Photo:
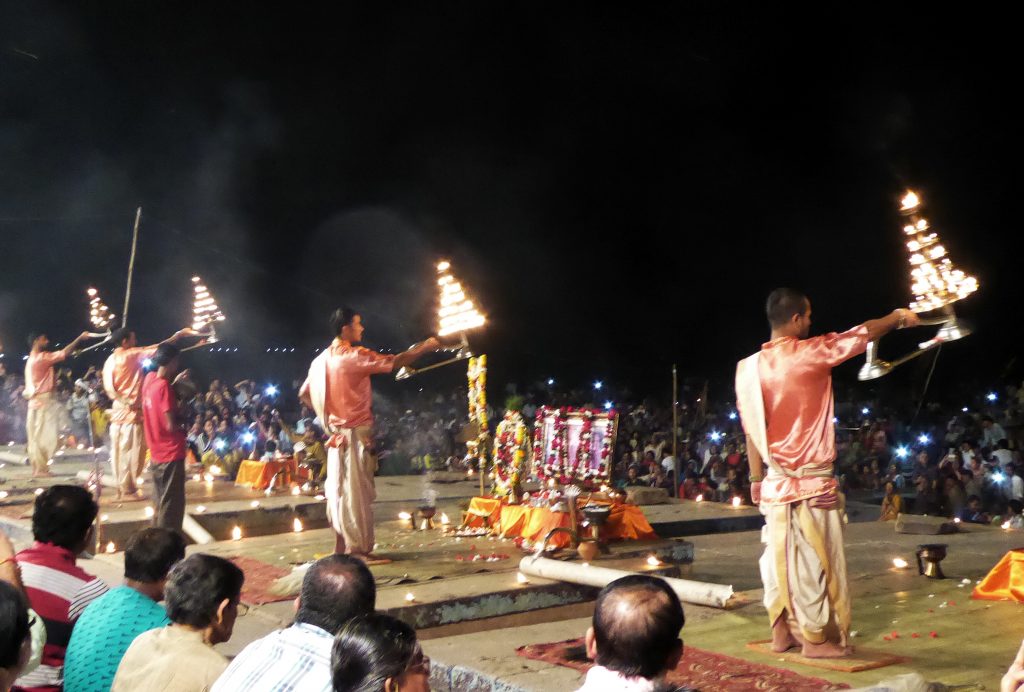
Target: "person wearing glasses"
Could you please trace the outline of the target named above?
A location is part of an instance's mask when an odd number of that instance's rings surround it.
[[[111,688],[111,692],[127,692],[148,689],[157,689],[167,692],[206,692],[228,666],[228,659],[213,649],[214,645],[229,641],[236,619],[248,609],[239,603],[244,577],[243,571],[227,559],[197,552],[172,567],[165,588],[166,612],[172,624],[140,634],[127,650],[118,668]]]

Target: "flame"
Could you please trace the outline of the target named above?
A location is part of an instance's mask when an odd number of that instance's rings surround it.
[[[204,474],[204,480],[208,482],[212,482],[214,480],[214,476],[210,473],[208,472]]]
[[[110,541],[106,546],[106,553],[114,553],[116,550],[116,546],[114,542]]]
[[[215,476],[223,475],[223,470],[220,466],[216,465],[211,465],[210,469],[210,473]]]
[[[898,569],[905,569],[910,565],[905,559],[897,557],[892,560],[893,566]]]
[[[203,332],[215,322],[224,321],[225,317],[206,285],[203,284],[199,276],[193,276],[192,280],[194,291],[193,316],[192,328],[197,331]]]
[[[529,582],[527,578],[523,573],[519,572],[517,574],[517,583],[520,584],[528,584]]]
[[[407,521],[412,519],[412,515],[410,513],[402,511],[398,515],[399,520]]]
[[[1010,521],[1005,521],[1001,526],[1001,528],[1008,530],[1012,527],[1011,526]]]
[[[239,526],[235,526],[232,530],[231,534],[232,540],[237,541],[242,538],[242,530]]]
[[[198,482],[202,480],[202,476],[199,474],[194,474],[193,477],[193,481],[194,481]]]
[[[206,507],[202,505],[200,505],[195,508],[195,512],[198,513],[203,513],[206,511]]]
[[[257,508],[260,506],[260,502],[258,500],[254,500],[250,503],[252,508]]]
[[[652,555],[647,558],[646,562],[648,566],[655,567],[660,566],[662,563],[656,556]]]
[[[144,513],[147,518],[152,518],[155,514],[155,510],[152,506],[148,506],[144,509]]]
[[[437,282],[440,289],[440,303],[438,311],[439,328],[438,335],[442,337],[480,327],[485,324],[486,319],[477,309],[472,300],[467,297],[463,287],[449,272],[451,266],[449,261],[440,261],[437,266],[439,277]]]
[[[695,499],[696,502],[702,502],[703,500],[704,499],[702,494],[699,494]]]
[[[415,601],[414,593],[410,592],[406,594],[405,598],[406,602],[410,603]]]
[[[910,190],[909,189],[901,200],[901,211],[909,211],[920,206],[920,199],[916,193]]]
[[[450,522],[448,515],[446,513],[442,513],[440,519],[442,525],[448,525]]]
[[[739,508],[742,504],[742,499],[737,496],[732,498],[732,503],[731,503],[734,508]]]
[[[115,316],[103,302],[98,293],[97,289],[90,287],[86,292],[89,299],[89,315],[90,323],[97,328],[105,330],[110,328],[111,322]]]
[[[303,531],[303,525],[300,519],[296,517],[293,521],[293,530],[295,533],[299,533]]]
[[[293,496],[297,496],[301,494],[301,488],[298,486],[294,486],[292,489],[291,493]]]

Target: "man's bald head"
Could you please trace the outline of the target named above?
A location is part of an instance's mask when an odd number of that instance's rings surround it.
[[[376,589],[374,578],[364,562],[350,556],[335,554],[323,558],[311,565],[304,578],[299,599],[299,606],[296,616],[296,622],[314,625],[334,635],[352,618],[373,612],[375,608]]]
[[[647,575],[631,575],[612,582],[601,591],[596,602],[593,624],[597,664],[628,677],[640,676],[651,680],[676,663],[673,658],[682,652],[679,633],[685,622],[682,606],[677,596],[664,580]]]

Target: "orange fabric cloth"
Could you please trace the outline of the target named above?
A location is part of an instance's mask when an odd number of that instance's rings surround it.
[[[999,562],[973,590],[972,598],[986,600],[1013,600],[1019,602],[1024,602],[1024,549],[1018,549],[1007,552]]]
[[[235,485],[249,487],[255,490],[266,490],[269,486],[271,480],[276,473],[283,470],[289,481],[298,475],[297,465],[294,459],[289,458],[280,460],[263,462],[255,460],[246,460],[241,463],[236,478]]]
[[[157,346],[128,348],[117,347],[104,363],[103,374],[104,388],[108,397],[114,402],[111,414],[111,424],[133,424],[140,421],[138,415],[141,410],[140,396],[142,381],[142,361],[156,354]]]
[[[328,348],[326,363],[326,386],[325,406],[327,417],[326,423],[330,426],[340,428],[352,428],[372,425],[373,419],[371,410],[372,398],[370,375],[390,373],[393,369],[395,356],[380,354],[364,347],[354,346],[349,342],[336,338]],[[308,377],[299,392],[308,393],[309,385]]]
[[[485,524],[481,515],[486,515],[494,533],[507,537],[521,537],[531,542],[542,540],[552,528],[569,526],[569,514],[565,512],[555,512],[546,507],[534,507],[526,505],[509,505],[500,500],[490,498],[474,497],[470,502],[468,525],[472,527],[480,527]],[[609,519],[601,531],[601,538],[606,541],[633,540],[652,540],[658,538],[639,506],[619,504],[613,505]],[[570,540],[566,534],[559,533],[552,537],[548,545],[560,548],[568,546]],[[587,531],[580,526],[581,535]],[[579,514],[580,522],[584,520],[582,513]]]
[[[39,351],[29,356],[26,362],[25,371],[25,393],[29,397],[28,408],[42,408],[45,402],[39,395],[51,393],[55,385],[54,365],[65,360],[65,353],[61,351]]]
[[[832,368],[865,351],[868,340],[867,328],[861,325],[840,334],[833,333],[806,339],[785,337],[763,344],[758,364],[767,433],[768,450],[773,463],[782,469],[785,475],[768,473],[761,485],[762,501],[770,504],[794,502],[834,491],[837,484],[832,474],[835,457],[834,407],[831,372]],[[751,412],[739,408],[746,429],[752,426]]]

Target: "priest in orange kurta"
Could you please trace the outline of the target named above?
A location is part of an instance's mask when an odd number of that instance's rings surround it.
[[[46,334],[32,335],[29,339],[30,353],[26,361],[23,395],[28,401],[26,422],[27,450],[31,464],[33,477],[50,476],[49,463],[56,453],[59,440],[57,405],[53,395],[56,382],[54,367],[68,358],[82,341],[92,337],[88,332],[84,332],[62,350],[52,351],[48,350],[50,342]]]
[[[748,441],[752,495],[767,519],[762,536],[766,547],[759,563],[773,635],[773,649],[780,652],[800,645],[804,656],[822,658],[849,655],[850,606],[843,541],[844,502],[834,475],[835,446],[831,368],[865,351],[867,344],[895,328],[918,324],[917,316],[904,308],[882,318],[868,321],[845,332],[808,338],[811,310],[809,299],[793,289],[777,289],[768,297],[767,310],[772,339],[757,353],[739,362],[736,377],[737,405]]]
[[[154,355],[160,344],[148,346],[138,346],[135,331],[123,326],[110,336],[115,349],[105,362],[102,373],[102,379],[105,392],[112,402],[110,422],[111,461],[113,473],[117,484],[117,496],[140,493],[135,482],[142,476],[146,452],[146,446],[142,422],[140,393],[143,376],[143,362]],[[196,335],[192,329],[182,329],[162,343],[172,343],[183,337]]]
[[[399,355],[385,355],[357,345],[361,341],[364,329],[361,316],[350,308],[341,308],[331,317],[336,339],[311,363],[308,375],[299,392],[300,399],[314,410],[330,437],[327,444],[327,476],[324,488],[327,516],[336,534],[336,553],[351,554],[371,562],[385,561],[372,553],[375,537],[372,506],[375,497],[374,474],[378,464],[372,452],[372,403],[371,375],[389,373],[412,363],[421,355],[440,348],[438,340],[432,337]]]

